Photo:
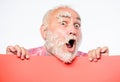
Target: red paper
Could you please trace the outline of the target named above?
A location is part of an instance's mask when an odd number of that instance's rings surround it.
[[[52,56],[36,56],[32,57],[28,60],[21,60],[14,55],[0,55],[0,82],[120,82],[120,56],[105,56],[101,58],[102,59],[97,62],[90,62],[88,59],[88,57],[78,57],[74,60],[72,64],[66,64],[62,62],[56,58]]]

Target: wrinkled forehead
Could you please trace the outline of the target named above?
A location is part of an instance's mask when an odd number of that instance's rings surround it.
[[[70,18],[76,19],[80,21],[81,21],[81,19],[78,13],[75,11],[71,9],[67,8],[59,8],[61,9],[56,9],[53,13],[52,15],[55,17],[60,18],[69,18],[72,19]]]

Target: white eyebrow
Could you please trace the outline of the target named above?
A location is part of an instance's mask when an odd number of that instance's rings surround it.
[[[71,13],[67,12],[60,12],[62,13],[58,13],[57,18],[65,17],[66,18],[71,18]]]
[[[58,12],[57,18],[60,19],[61,17],[70,18],[71,18],[71,13],[67,12],[60,12],[59,14]],[[81,18],[80,17],[76,17],[77,20],[81,21]]]

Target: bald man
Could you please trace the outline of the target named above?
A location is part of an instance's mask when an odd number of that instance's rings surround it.
[[[62,61],[66,63],[71,63],[73,59],[78,56],[88,56],[90,61],[98,61],[96,60],[100,59],[101,55],[107,55],[109,54],[109,50],[108,47],[99,47],[95,49],[88,51],[88,53],[83,53],[85,52],[78,51],[79,45],[81,41],[82,37],[81,28],[81,20],[80,16],[76,11],[71,8],[67,6],[59,6],[59,7],[49,10],[45,15],[43,19],[43,21],[40,30],[42,36],[45,41],[45,44],[43,46],[35,48],[28,49],[28,50],[23,47],[21,47],[18,45],[12,46],[8,46],[6,50],[6,54],[12,54],[16,55],[20,58],[23,59],[27,59],[31,56],[54,56]]]

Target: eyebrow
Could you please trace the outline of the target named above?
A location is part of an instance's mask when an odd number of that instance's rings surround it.
[[[69,18],[70,20],[71,16],[66,15],[62,14],[64,15],[58,15],[60,16],[56,18],[62,17]],[[81,18],[80,17],[76,17],[77,20],[81,21]]]
[[[76,17],[77,20],[81,21],[81,18],[80,17]]]
[[[60,17],[71,18],[70,16],[66,15],[59,15]]]

